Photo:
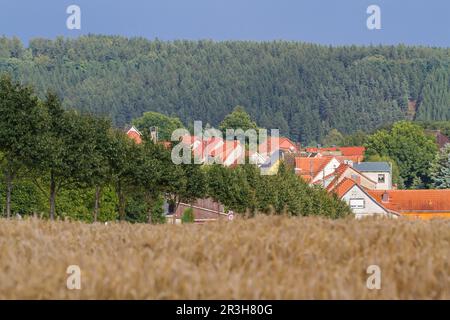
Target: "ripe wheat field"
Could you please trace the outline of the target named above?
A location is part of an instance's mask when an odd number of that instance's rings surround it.
[[[0,299],[307,299],[450,299],[450,221],[445,221],[339,220],[335,221],[319,218],[262,217],[246,220],[226,221],[204,225],[161,225],[157,226],[116,223],[107,225],[31,220],[22,221],[0,220]],[[67,277],[66,270],[69,265],[78,265],[81,270],[81,290],[69,290],[66,285]],[[381,290],[369,290],[366,286],[368,265],[378,265],[381,270]]]

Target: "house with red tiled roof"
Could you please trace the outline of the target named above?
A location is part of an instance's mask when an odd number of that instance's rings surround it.
[[[141,144],[143,140],[142,139],[142,133],[134,126],[133,126],[127,131],[126,132],[127,136],[137,144]],[[172,145],[173,144],[169,141],[159,141],[158,143],[162,144],[162,145],[168,149],[170,149]],[[154,139],[157,140],[157,139],[158,138]]]
[[[336,171],[327,176],[323,179],[323,184],[327,191],[331,191],[339,184],[345,179],[349,179],[359,184],[366,189],[377,189],[377,182],[372,179],[361,172],[357,170],[353,167],[347,164],[342,163],[336,170]]]
[[[269,137],[263,142],[257,146],[256,150],[246,150],[245,146],[238,140],[225,140],[220,137],[212,137],[208,138],[187,135],[182,137],[181,142],[190,145],[193,151],[194,155],[204,163],[220,163],[229,166],[238,164],[240,160],[245,161],[246,155],[250,161],[260,167],[264,166],[266,170],[272,172],[276,171],[278,161],[271,161],[275,155],[287,153],[295,153],[299,150],[297,145],[289,139],[284,137]]]
[[[348,204],[357,218],[380,215],[380,216],[424,219],[441,218],[450,218],[450,190],[370,190],[365,188],[360,184],[353,180],[345,177],[341,182],[336,185],[330,192],[334,192],[337,196]]]
[[[392,168],[390,164],[386,162],[367,162],[355,163],[344,160],[340,160],[337,156],[322,156],[310,157],[301,155],[303,156],[295,157],[295,170],[296,174],[302,177],[306,181],[312,184],[319,185],[330,191],[345,178],[351,179],[360,184],[367,189],[371,189],[388,190],[392,189]]]
[[[318,148],[306,148],[306,152],[313,154],[317,157],[334,157],[341,162],[356,163],[362,162],[364,159],[365,147],[361,146],[355,146],[351,147],[340,147]]]
[[[136,127],[132,126],[126,133],[128,137],[132,139],[135,143],[140,144],[142,143],[142,135],[138,129]]]
[[[446,189],[444,190],[369,190],[367,191],[376,201],[389,210],[397,212],[400,216],[424,219],[439,218],[450,218],[450,189]]]
[[[274,137],[268,136],[266,140],[266,141],[260,143],[258,150],[259,153],[266,154],[271,154],[275,151],[280,150],[286,153],[298,153],[300,149],[300,145],[295,143],[288,138],[284,137]]]
[[[241,144],[239,140],[225,140],[220,137],[201,138],[194,136],[183,136],[181,142],[189,145],[192,149],[194,156],[199,159],[202,163],[209,164],[217,163],[227,166],[238,164],[241,159],[245,156],[245,147]]]
[[[364,188],[352,179],[344,178],[331,192],[335,193],[338,197],[349,205],[356,218],[360,218],[373,216],[392,217],[398,217],[400,214],[387,208],[381,204],[371,195],[369,191]]]
[[[333,157],[318,157],[314,158],[300,157],[295,157],[295,173],[306,181],[312,183],[314,183],[321,180],[325,177],[333,173],[340,165],[339,161]]]
[[[229,166],[238,164],[240,160],[244,161],[243,157],[245,156],[245,149],[238,140],[233,140],[231,141],[225,140],[219,148],[215,148],[208,156],[208,160],[217,163],[222,164],[225,166]]]

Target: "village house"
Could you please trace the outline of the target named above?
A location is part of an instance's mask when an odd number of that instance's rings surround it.
[[[194,136],[184,136],[181,141],[190,146],[194,154],[205,163],[213,159],[217,160],[227,167],[237,164],[239,159],[244,156],[255,157],[263,173],[268,174],[276,173],[280,162],[287,158],[292,159],[294,166],[295,173],[310,184],[319,185],[331,193],[335,194],[349,205],[356,218],[375,216],[429,219],[434,218],[450,218],[450,190],[393,190],[392,177],[392,165],[386,162],[363,162],[365,147],[308,148],[305,152],[301,152],[298,146],[286,138],[279,138],[275,141],[270,141],[270,136],[257,153],[248,153],[238,140],[229,141],[218,138],[212,138],[204,140]],[[195,223],[203,223],[229,217],[223,206],[211,199],[198,199],[194,204],[181,203],[176,209],[165,203],[165,211],[168,219],[179,223],[185,208],[193,208]],[[127,135],[137,143],[142,143],[142,135],[134,126],[127,131]],[[279,143],[279,148],[272,148],[272,142]]]
[[[294,144],[292,141],[286,138],[276,138],[268,137],[266,141],[258,145],[258,152],[249,153],[239,140],[225,140],[219,137],[204,138],[196,136],[187,135],[182,137],[180,142],[189,146],[194,156],[202,163],[218,163],[227,166],[232,166],[237,165],[242,158],[246,155],[253,158],[254,163],[259,166],[264,174],[275,174],[281,161],[284,157],[284,153],[293,153],[298,151],[299,145]],[[169,222],[181,223],[181,218],[186,208],[193,208],[194,220],[195,223],[204,223],[228,217],[228,213],[225,213],[223,205],[208,198],[209,199],[197,199],[193,204],[181,203],[175,208],[166,201],[164,205],[164,211]],[[142,143],[142,135],[137,128],[132,127],[127,131],[127,135],[138,144]],[[168,142],[161,142],[168,146]]]
[[[275,151],[268,157],[264,163],[259,166],[261,171],[261,174],[266,175],[273,175],[277,173],[281,161],[284,161],[285,157],[285,151],[284,151],[280,149]]]
[[[333,157],[341,162],[352,163],[358,163],[364,161],[365,147],[361,146],[353,146],[349,147],[340,147],[318,148],[306,148],[305,150],[309,155],[309,157]]]
[[[392,183],[392,165],[387,162],[362,162],[360,163],[354,163],[353,166],[354,169],[363,174],[372,180],[376,182],[376,188],[374,189],[381,190],[391,190],[393,186]]]
[[[295,157],[295,173],[302,178],[307,182],[312,183],[316,183],[323,180],[323,178],[335,172],[335,170],[339,167],[341,163],[334,157],[317,157],[313,158],[299,157]]]
[[[450,189],[445,189],[443,190],[368,190],[367,192],[379,203],[388,210],[395,212],[404,217],[425,219],[438,218],[450,218]]]
[[[138,144],[141,144],[142,142],[142,135],[140,131],[134,126],[130,126],[132,127],[128,129],[126,133],[129,138],[130,138]]]
[[[352,179],[345,178],[337,185],[331,191],[348,204],[357,218],[372,216],[396,217],[421,219],[444,218],[450,218],[450,190],[373,190],[367,189]]]
[[[211,164],[212,163],[217,163],[226,166],[230,166],[238,163],[238,161],[245,155],[245,148],[238,140],[228,141],[221,138],[215,137],[201,140],[197,137],[186,136],[182,138],[182,143],[189,143],[195,158],[200,159],[201,163]]]
[[[336,171],[329,175],[324,178],[322,183],[325,188],[329,191],[331,191],[345,179],[350,179],[354,181],[358,184],[367,189],[372,189],[372,190],[377,188],[377,182],[376,182],[353,167],[347,164],[341,164],[336,170]]]
[[[276,174],[281,160],[284,160],[286,155],[290,154],[291,155],[298,153],[300,149],[300,144],[292,142],[291,140],[285,137],[273,137],[269,136],[266,140],[259,143],[256,150],[249,150],[248,155],[252,163],[258,165],[264,174]]]
[[[384,162],[361,162],[364,158],[365,147],[334,147],[332,148],[307,148],[305,152],[295,157],[295,170],[296,174],[311,184],[320,185],[330,191],[344,179],[347,178],[352,180],[370,190],[389,190],[393,188],[392,181],[392,169],[391,164]]]
[[[399,213],[392,211],[385,207],[372,196],[369,191],[353,180],[352,179],[344,178],[331,192],[335,193],[338,197],[347,203],[350,207],[356,218],[360,218],[374,216],[393,217],[395,218],[399,216]]]
[[[295,143],[288,138],[284,137],[274,137],[268,136],[266,140],[260,143],[258,151],[260,153],[271,155],[275,151],[280,150],[285,153],[299,153],[301,146]]]

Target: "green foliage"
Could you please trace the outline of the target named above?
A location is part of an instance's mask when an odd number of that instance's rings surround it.
[[[194,223],[195,219],[193,211],[193,208],[186,208],[183,213],[181,220],[183,224],[188,223]]]
[[[321,141],[331,128],[335,128],[345,135],[359,130],[371,131],[383,124],[408,118],[408,100],[418,102],[418,119],[449,120],[448,107],[449,49],[397,46],[333,47],[286,41],[258,42],[227,41],[223,42],[203,41],[151,41],[141,38],[90,35],[76,38],[38,39],[31,40],[27,49],[17,38],[0,38],[0,72],[10,72],[17,80],[34,85],[42,98],[49,89],[54,89],[63,99],[64,106],[99,115],[109,115],[116,126],[121,127],[150,110],[172,116],[177,116],[188,126],[197,119],[216,127],[237,105],[243,105],[254,121],[265,128],[280,128],[282,133],[305,145]]]
[[[39,139],[40,152],[33,165],[39,175],[47,177],[40,180],[49,187],[40,186],[41,190],[49,189],[50,213],[50,219],[55,217],[55,203],[58,192],[65,188],[97,185],[105,181],[108,170],[106,166],[107,150],[107,132],[110,123],[87,115],[81,115],[74,111],[64,111],[60,101],[55,94],[49,93],[44,103],[47,114],[47,125],[39,134]]]
[[[17,179],[11,194],[11,210],[12,216],[19,214],[22,216],[32,215],[43,216],[48,212],[48,205],[47,200],[31,181],[24,179]],[[6,207],[5,199],[6,187],[4,179],[0,177],[0,215],[5,215]]]
[[[252,190],[246,178],[245,172],[241,166],[231,169],[217,164],[208,166],[207,171],[208,194],[210,197],[223,204],[227,209],[236,211],[244,214],[248,208],[252,207],[252,198],[251,196]]]
[[[341,142],[340,146],[364,146],[367,141],[367,134],[361,130],[359,130],[349,135],[344,135],[343,139]]]
[[[231,169],[216,165],[209,166],[207,173],[208,191],[209,196],[225,205],[227,209],[251,216],[258,212],[269,214],[285,214],[295,216],[321,215],[332,218],[344,217],[350,214],[350,210],[345,203],[330,195],[323,188],[313,188],[297,177],[293,171],[281,164],[277,175],[261,175],[256,166],[246,165]]]
[[[344,217],[352,213],[349,208],[343,201],[338,199],[333,195],[328,194],[323,188],[310,186],[297,176],[283,164],[281,164],[277,176],[275,176],[275,187],[277,190],[276,203],[275,208],[277,213],[286,213],[290,215],[311,216],[323,216],[335,219]]]
[[[151,211],[152,213],[152,223],[155,224],[164,224],[167,222],[163,207],[164,203],[164,197],[162,196],[160,196],[155,203]]]
[[[139,146],[140,152],[138,152],[133,160],[134,165],[132,174],[133,176],[135,185],[143,191],[145,200],[147,205],[148,217],[148,222],[153,223],[153,209],[160,197],[170,190],[170,185],[174,176],[173,164],[170,153],[162,144],[157,144],[147,140]]]
[[[171,117],[155,112],[146,112],[139,118],[133,120],[133,123],[143,134],[148,136],[150,133],[150,127],[158,127],[158,136],[159,140],[170,141],[173,131],[180,128],[184,128],[183,123],[179,119],[175,117]]]
[[[241,129],[245,132],[249,129],[258,129],[256,124],[242,106],[236,106],[232,113],[228,114],[221,123],[219,127],[224,133],[226,129]]]
[[[166,223],[166,219],[163,208],[164,200],[163,196],[156,196],[155,200],[149,204],[147,200],[144,192],[140,192],[134,191],[128,198],[126,209],[126,221],[134,223],[146,223],[150,221],[153,225],[154,224],[162,224]],[[151,222],[149,219],[148,214],[151,213]],[[149,209],[149,205],[151,206]]]
[[[136,144],[123,132],[114,130],[110,130],[108,149],[108,158],[109,176],[116,191],[118,202],[118,211],[120,220],[125,220],[127,215],[127,199],[131,193],[135,192],[135,182],[134,178],[135,174],[135,164],[134,159],[138,158],[140,153],[140,147]]]
[[[450,189],[450,144],[447,144],[437,155],[435,159],[431,168],[432,186],[438,189]]]
[[[169,197],[171,202],[177,206],[182,202],[191,204],[197,199],[205,198],[207,190],[205,173],[200,164],[181,164],[179,165],[170,165],[170,179],[169,179],[166,191]]]
[[[14,186],[14,182],[22,172],[26,165],[32,164],[38,154],[39,138],[39,133],[42,129],[44,125],[44,120],[43,115],[39,107],[39,102],[32,89],[13,82],[9,76],[3,75],[0,80],[0,151],[2,155],[2,169],[6,185],[6,202],[5,206],[6,216],[11,216],[11,196]]]
[[[136,223],[146,223],[148,220],[148,211],[147,206],[143,192],[132,192],[127,198],[125,210],[125,214],[123,218],[124,219],[129,222]]]
[[[70,189],[62,189],[58,197],[56,208],[57,208],[58,216],[62,218],[87,222],[94,222],[93,216],[95,196],[95,188],[72,188]],[[117,209],[117,204],[118,200],[115,191],[111,186],[107,185],[103,189],[100,199],[100,207],[97,219],[98,222],[114,221],[118,218]]]
[[[438,148],[433,138],[426,135],[422,127],[416,124],[409,122],[403,121],[395,124],[390,131],[385,130],[381,130],[368,137],[366,146],[368,156],[375,155],[386,156],[392,159],[399,166],[400,178],[404,181],[405,187],[427,186],[430,181],[429,167],[434,158]]]
[[[322,141],[323,146],[328,147],[339,146],[343,145],[344,140],[344,136],[336,129],[332,129],[324,138]]]
[[[437,130],[441,131],[441,133],[450,138],[450,121],[418,121],[417,123],[423,127],[424,129],[431,130]]]
[[[449,66],[442,66],[435,69],[427,76],[422,93],[422,102],[417,114],[417,120],[450,120],[450,85]]]
[[[276,176],[263,176],[257,167],[249,164],[232,168],[222,166],[176,165],[171,161],[171,152],[163,145],[147,139],[141,144],[136,144],[122,132],[113,128],[108,120],[72,110],[65,110],[56,94],[48,93],[44,101],[35,97],[32,90],[3,77],[0,82],[0,108],[5,115],[0,130],[0,169],[4,172],[2,188],[6,189],[6,206],[12,212],[25,214],[49,212],[48,217],[89,221],[109,221],[118,218],[134,222],[166,223],[163,208],[164,198],[177,203],[184,202],[191,203],[196,199],[209,196],[223,204],[228,209],[250,216],[259,212],[294,215],[322,215],[334,218],[346,216],[350,211],[344,203],[326,193],[323,189],[310,187],[282,164]],[[256,128],[256,124],[242,108],[238,108],[223,121],[223,128]]]

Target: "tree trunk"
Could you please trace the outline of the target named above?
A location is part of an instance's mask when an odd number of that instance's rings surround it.
[[[176,222],[176,214],[178,210],[179,206],[181,202],[181,200],[179,200],[176,202],[176,206],[175,209],[173,213],[173,220],[172,222],[175,226]]]
[[[119,218],[121,221],[125,220],[125,198],[120,181],[117,186],[117,190],[116,190],[118,198],[119,204],[118,203],[119,209]]]
[[[56,186],[53,173],[51,173],[50,182],[50,219],[53,220],[54,220],[55,216],[55,210],[56,190]]]
[[[152,222],[152,211],[154,203],[153,199],[151,195],[147,195],[146,197],[148,209],[147,207],[148,221],[148,223],[151,224]]]
[[[149,207],[148,210],[148,223],[151,224],[152,224],[152,207]]]
[[[6,194],[6,214],[7,218],[10,218],[11,216],[11,197],[13,186],[13,176],[8,171],[6,174],[7,187]]]
[[[95,197],[94,215],[94,222],[97,222],[100,205],[101,190],[100,186],[96,186]]]

